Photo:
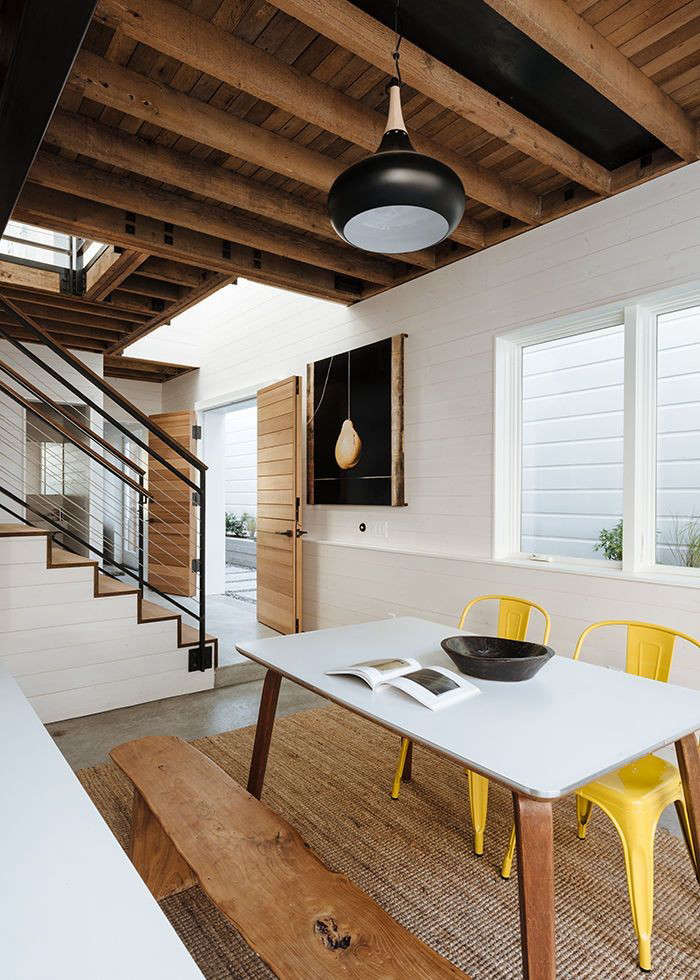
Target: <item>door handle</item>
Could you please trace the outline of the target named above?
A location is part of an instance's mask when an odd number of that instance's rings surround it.
[[[308,531],[300,529],[297,528],[295,534],[296,538],[300,538],[304,535],[308,534]]]
[[[281,536],[285,536],[290,538],[294,536],[294,533],[291,529],[287,529],[287,530],[275,532],[274,533]]]

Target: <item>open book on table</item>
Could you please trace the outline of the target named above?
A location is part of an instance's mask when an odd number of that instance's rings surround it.
[[[326,672],[327,675],[350,675],[362,679],[373,691],[380,687],[387,686],[397,688],[432,710],[438,710],[480,693],[478,687],[450,669],[439,666],[423,666],[413,658],[387,658],[361,662],[344,667],[332,669]]]

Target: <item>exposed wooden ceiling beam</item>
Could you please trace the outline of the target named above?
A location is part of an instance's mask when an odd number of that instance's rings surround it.
[[[209,21],[167,0],[103,0],[102,10],[119,17],[121,30],[138,40],[232,86],[273,104],[292,114],[373,152],[379,144],[386,124],[386,118],[369,107],[327,84],[288,65],[265,51],[219,29]],[[417,133],[411,133],[416,149],[444,160],[460,175],[468,196],[505,212],[533,222],[538,219],[537,197]]]
[[[581,17],[563,0],[485,0],[488,5],[582,78],[685,160],[697,160],[698,152],[695,124],[673,100],[611,43]]]
[[[122,250],[118,251],[111,245],[103,252],[87,270],[86,275],[86,289],[84,294],[86,299],[98,301],[103,299],[137,268],[142,264],[147,257],[146,253],[139,252],[132,250]]]
[[[79,191],[81,196],[128,211],[149,216],[229,241],[259,249],[375,283],[390,285],[397,281],[403,271],[402,267],[387,260],[336,244],[305,237],[291,229],[275,226],[242,213],[235,213],[158,188],[151,184],[136,183],[127,176],[113,174],[42,151],[37,156],[31,172],[31,180],[35,183],[68,193]]]
[[[139,275],[172,283],[192,287],[198,287],[207,282],[211,274],[204,270],[198,270],[170,261],[150,256],[139,268]]]
[[[67,5],[53,0],[25,0],[20,17],[14,18],[15,34],[12,45],[12,53],[0,90],[0,145],[2,156],[0,171],[0,236],[4,231],[71,68],[93,14],[96,0],[72,0]]]
[[[79,296],[54,292],[34,287],[30,288],[13,284],[3,284],[1,292],[21,305],[25,303],[45,305],[61,310],[71,310],[108,319],[131,321],[140,321],[145,318],[139,314],[134,314],[126,308],[120,307],[116,304],[107,305],[90,302]]]
[[[26,309],[29,314],[39,319],[83,327],[88,330],[108,334],[116,339],[129,332],[133,327],[133,323],[63,309],[59,309],[42,304],[39,297],[33,297],[30,303],[25,300],[17,304]]]
[[[78,57],[69,83],[93,100],[231,155],[327,192],[336,178],[345,169],[346,164],[244,120],[204,102],[156,82],[138,73],[111,63],[85,50]],[[481,235],[477,223],[467,221],[460,227],[464,234]],[[523,192],[515,186],[503,202],[512,208],[516,205],[510,198],[520,199]]]
[[[133,311],[146,314],[152,317],[159,313],[169,313],[170,301],[166,301],[140,293],[135,293],[124,288],[126,284],[122,284],[119,288],[112,293],[109,298],[109,302],[118,302],[120,306],[124,307]]]
[[[60,290],[60,272],[58,268],[52,270],[35,267],[22,263],[14,262],[8,259],[0,261],[0,287],[4,288],[7,285],[17,285],[57,292]]]
[[[246,160],[317,188],[326,191],[344,168],[343,163],[239,118],[210,104],[186,95],[136,72],[111,63],[83,49],[77,57],[69,85],[77,85],[86,97],[153,124]]]
[[[138,295],[158,298],[170,302],[176,301],[187,295],[189,288],[139,275],[132,275],[121,284],[120,292],[132,293]]]
[[[163,221],[137,215],[132,234],[126,230],[125,214],[123,210],[83,199],[28,182],[25,186],[15,211],[18,218],[47,228],[86,236],[96,240],[133,248],[198,267],[206,267],[232,277],[242,275],[252,280],[288,288],[342,302],[355,302],[362,296],[362,282],[270,253],[232,243],[225,256],[222,239],[172,225],[172,244],[166,244]]]
[[[401,47],[401,73],[405,82],[423,94],[539,161],[598,193],[607,194],[610,188],[609,171],[514,109],[502,100],[492,95],[404,38]],[[396,34],[346,0],[274,0],[275,6],[390,75],[394,73],[393,53]]]
[[[60,324],[47,322],[42,319],[36,319],[38,323],[61,343],[68,346],[79,346],[83,349],[98,351],[105,351],[115,341],[110,337],[102,337],[97,333],[92,333]],[[36,343],[36,337],[20,325],[4,312],[0,310],[0,328],[6,330],[14,337]]]
[[[214,273],[209,275],[208,279],[197,287],[191,290],[187,297],[176,303],[171,304],[163,314],[153,317],[149,322],[138,327],[125,340],[113,345],[108,352],[115,354],[120,353],[135,341],[148,334],[170,320],[170,318],[182,312],[228,284],[235,284],[237,279]]]
[[[324,207],[188,155],[103,125],[83,116],[75,115],[58,110],[54,115],[47,136],[47,141],[70,153],[79,154],[149,178],[156,174],[166,183],[241,209],[338,242],[338,238],[330,223],[327,211]],[[454,236],[459,240],[465,239],[474,244],[483,240],[483,229],[476,222],[465,220]],[[400,256],[403,261],[425,268],[435,268],[434,252],[428,249]]]
[[[161,383],[198,369],[192,366],[175,364],[167,362],[149,360],[127,356],[106,354],[104,358],[104,377],[112,377],[143,380],[154,383]]]

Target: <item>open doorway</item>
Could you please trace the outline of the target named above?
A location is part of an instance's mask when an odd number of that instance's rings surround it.
[[[202,412],[203,457],[208,466],[207,483],[207,630],[219,638],[219,668],[250,662],[236,653],[234,645],[247,640],[277,635],[258,621],[256,584],[257,546],[257,399],[253,396]]]

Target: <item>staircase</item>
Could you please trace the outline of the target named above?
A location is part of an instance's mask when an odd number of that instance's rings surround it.
[[[18,325],[0,324],[0,522],[0,576],[0,655],[45,723],[212,687],[218,640],[206,633],[204,590],[205,541],[204,520],[206,467],[199,459],[102,379],[96,356],[80,358],[60,346],[31,318],[10,305],[0,294],[0,306],[11,312]],[[200,518],[191,531],[192,554],[173,547],[171,531],[183,521],[182,495],[195,507]],[[175,583],[190,566],[194,573],[194,596],[183,597]],[[148,581],[149,551],[158,556],[158,586]],[[173,587],[161,575],[164,560],[172,567]],[[161,475],[149,490],[149,464]],[[149,522],[149,508],[158,513],[158,521]]]

